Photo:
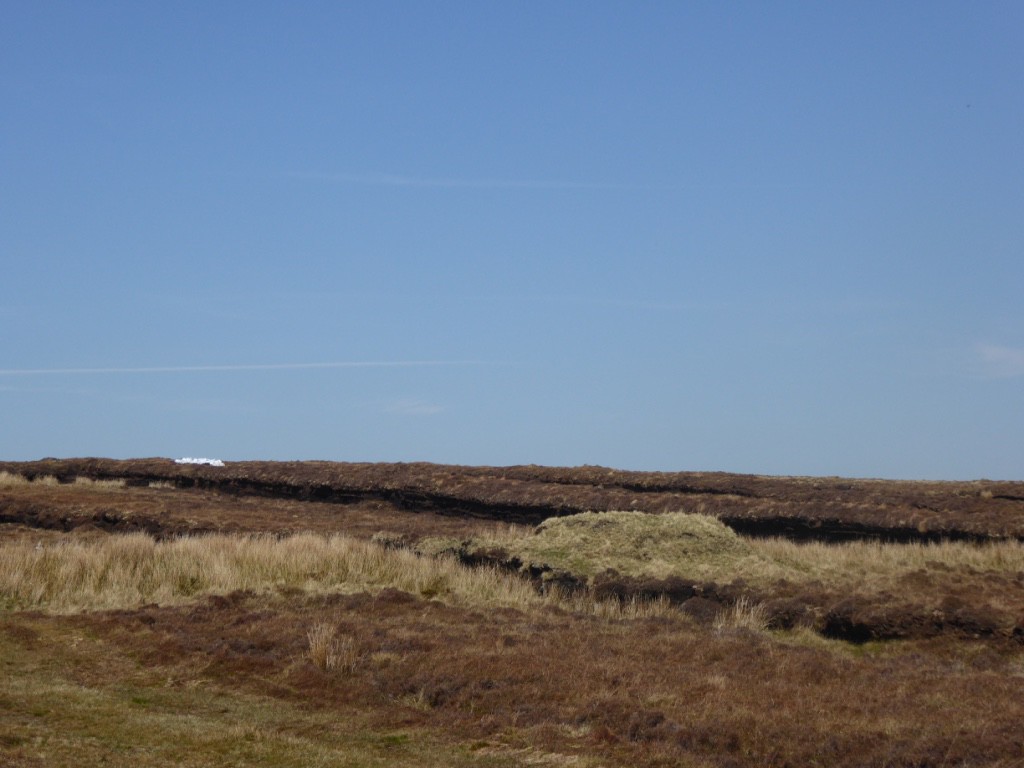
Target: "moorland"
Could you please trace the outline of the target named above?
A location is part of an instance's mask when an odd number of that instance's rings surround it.
[[[314,462],[229,462],[222,467],[157,459],[61,459],[0,463],[0,764],[16,766],[166,765],[423,766],[1024,766],[1024,482],[937,482],[622,471],[599,467],[492,467]]]

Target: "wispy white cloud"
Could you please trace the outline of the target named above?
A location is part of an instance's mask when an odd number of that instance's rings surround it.
[[[983,375],[994,378],[1008,378],[1024,376],[1024,348],[1018,348],[984,343],[976,344],[975,350]]]
[[[401,399],[385,404],[382,409],[385,413],[401,415],[413,415],[418,416],[435,414],[444,410],[443,406],[417,399]]]
[[[213,365],[136,367],[27,368],[17,369],[0,369],[0,375],[13,376],[103,374],[144,374],[210,372],[223,372],[330,369],[429,367],[489,365],[494,364],[485,361],[431,360],[421,361],[357,361],[301,363],[243,364]]]

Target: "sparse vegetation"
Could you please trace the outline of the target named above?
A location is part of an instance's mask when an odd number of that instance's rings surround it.
[[[740,629],[755,632],[762,632],[768,629],[769,621],[768,613],[764,605],[753,601],[745,596],[738,599],[731,607],[724,609],[716,616],[713,626],[716,630],[731,629]]]

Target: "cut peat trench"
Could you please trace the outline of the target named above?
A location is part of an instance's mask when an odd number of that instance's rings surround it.
[[[796,517],[768,517],[749,518],[726,515],[719,515],[720,520],[741,535],[756,538],[782,538],[797,541],[817,541],[827,543],[840,543],[865,540],[906,544],[913,543],[935,543],[943,541],[958,541],[981,543],[1004,538],[1024,539],[1019,536],[1003,537],[951,527],[934,531],[917,527],[894,525],[874,525],[853,521],[824,518],[808,519]]]
[[[919,482],[760,477],[719,473],[656,473],[622,472],[600,468],[471,467],[425,464],[363,464],[320,462],[231,462],[225,467],[179,465],[168,459],[111,460],[107,459],[69,459],[0,464],[0,471],[32,478],[48,476],[68,484],[76,478],[123,481],[129,489],[154,484],[219,493],[228,496],[316,502],[346,506],[376,503],[397,511],[535,526],[547,518],[589,511],[633,510],[653,513],[683,511],[713,515],[744,536],[839,542],[865,539],[901,542],[1024,540],[1024,483],[970,482]],[[0,508],[8,518],[13,512]]]

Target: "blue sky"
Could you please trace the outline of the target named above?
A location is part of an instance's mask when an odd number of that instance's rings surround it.
[[[611,465],[621,468],[914,478],[1024,478],[1024,51],[1020,2],[691,2],[437,3],[45,2],[6,2],[0,33],[0,459],[90,455]]]

